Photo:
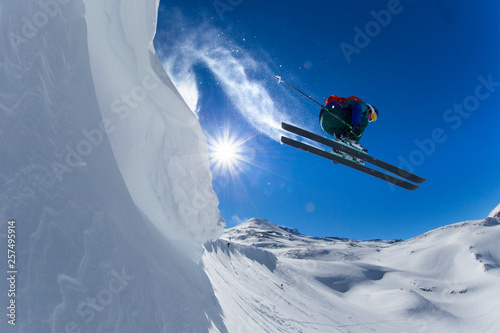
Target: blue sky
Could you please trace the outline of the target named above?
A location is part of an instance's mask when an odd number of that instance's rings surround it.
[[[199,119],[211,145],[217,144],[226,136],[238,144],[236,164],[213,166],[214,188],[219,197],[221,214],[230,226],[251,217],[264,218],[275,224],[298,228],[302,233],[318,236],[335,236],[359,239],[406,239],[447,224],[485,217],[500,201],[499,149],[500,133],[496,119],[500,105],[500,21],[500,4],[496,1],[439,0],[431,1],[293,1],[281,2],[234,0],[207,1],[161,0],[155,47],[169,74]],[[376,106],[380,112],[379,120],[366,129],[362,142],[373,156],[398,165],[404,162],[406,168],[428,179],[417,191],[409,191],[392,187],[380,180],[279,143],[279,123],[283,120],[322,134],[318,122],[319,107],[275,80],[271,75],[277,75],[321,102],[331,94],[346,96],[355,95]]]

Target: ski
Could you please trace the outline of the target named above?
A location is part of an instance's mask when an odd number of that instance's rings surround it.
[[[388,182],[390,183],[408,190],[415,190],[420,186],[410,183],[404,180],[368,167],[364,165],[351,160],[345,158],[332,152],[329,152],[304,143],[282,136],[280,141],[288,145],[330,160],[336,163],[345,165],[354,169],[365,173]]]
[[[366,153],[339,142],[321,136],[298,127],[286,123],[282,123],[282,128],[287,131],[328,146],[335,150],[343,152],[353,157],[357,158],[381,168],[414,183],[423,183],[425,179],[398,167],[376,158]]]

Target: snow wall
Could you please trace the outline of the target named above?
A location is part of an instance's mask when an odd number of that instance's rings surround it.
[[[209,281],[199,262],[202,254],[202,242],[219,237],[223,224],[218,209],[218,200],[212,188],[206,140],[197,119],[188,108],[164,71],[152,47],[159,1],[84,0],[25,0],[2,2],[0,6],[0,161],[0,240],[6,244],[9,219],[15,219],[16,236],[15,297],[6,298],[10,282],[3,278],[0,283],[2,309],[15,299],[15,326],[8,323],[4,313],[0,322],[0,332],[206,332],[216,327],[223,332],[222,312]]]

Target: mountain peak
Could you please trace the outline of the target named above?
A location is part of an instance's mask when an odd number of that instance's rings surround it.
[[[283,238],[288,238],[292,235],[288,231],[275,225],[264,219],[253,218],[229,229],[225,233],[224,238],[231,240],[237,240],[241,242],[253,244],[262,243],[263,241],[268,242],[272,238],[276,241]]]
[[[282,229],[266,220],[267,219],[254,218],[252,218],[247,221],[233,228],[236,229],[258,230],[265,231],[282,231]]]
[[[500,218],[500,204],[487,216],[489,217]]]

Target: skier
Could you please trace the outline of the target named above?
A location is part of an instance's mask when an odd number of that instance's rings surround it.
[[[357,97],[353,96],[349,97],[340,97],[336,95],[332,95],[327,98],[325,108],[321,109],[319,118],[321,127],[325,133],[333,136],[337,139],[348,142],[359,142],[368,123],[375,121],[378,117],[378,111],[373,105],[367,104]]]
[[[332,153],[312,145],[285,136],[281,136],[281,142],[288,145],[330,160],[335,163],[345,165],[408,190],[415,190],[420,186],[412,183],[422,184],[426,179],[367,154],[367,150],[360,145],[359,141],[368,123],[375,121],[378,117],[378,110],[372,105],[366,104],[360,99],[353,96],[344,98],[333,95],[328,98],[325,106],[298,89],[284,81],[278,76],[274,76],[275,79],[293,89],[315,103],[321,106],[320,119],[320,124],[324,132],[344,141],[332,140],[301,128],[284,122],[280,126],[286,131],[329,147],[332,149]],[[365,161],[389,172],[385,173],[365,165]]]

